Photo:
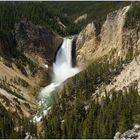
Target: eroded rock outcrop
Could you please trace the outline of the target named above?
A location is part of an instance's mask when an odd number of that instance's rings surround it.
[[[36,99],[35,94],[44,83],[46,84],[49,80],[48,72],[44,65],[45,64],[52,65],[55,53],[57,49],[61,44],[63,40],[60,36],[50,31],[43,27],[35,25],[30,22],[22,21],[15,26],[15,35],[10,34],[10,35],[0,33],[0,103],[6,110],[12,114],[16,114],[17,117],[21,117],[25,116],[28,117],[32,115],[36,109]]]
[[[19,22],[21,23],[16,24],[15,29],[15,35],[18,45],[19,49],[24,51],[25,54],[28,54],[26,55],[31,57],[30,58],[34,59],[40,63],[40,62],[45,63],[51,64],[54,58],[55,53],[57,49],[61,44],[63,40],[60,36],[51,31],[50,31],[44,27],[35,25],[30,22],[24,21]]]
[[[77,23],[87,19],[87,14],[84,14],[80,16],[73,22],[76,23]]]
[[[120,132],[117,132],[114,137],[114,139],[140,139],[140,125],[136,124],[132,130],[129,130],[121,134]]]
[[[76,42],[77,56],[77,63],[79,66],[83,66],[84,65],[89,61],[91,60],[93,54],[97,48],[97,44],[98,44],[96,37],[96,29],[94,24],[93,22],[89,24],[80,32],[80,33],[77,38]]]
[[[77,63],[82,66],[87,64],[89,62],[99,58],[105,55],[111,55],[111,51],[115,50],[117,53],[116,52],[116,57],[122,55],[124,55],[122,51],[123,45],[123,41],[124,27],[123,29],[125,22],[126,14],[130,7],[131,6],[126,6],[128,7],[124,7],[124,8],[109,14],[105,22],[101,28],[101,31],[99,35],[97,37],[101,39],[97,39],[96,32],[97,28],[96,30],[94,23],[88,24],[87,27],[82,30],[79,35],[77,39],[77,55],[78,61]]]
[[[96,93],[98,93],[99,90],[103,90],[101,95],[99,96],[104,96],[105,94],[105,89],[106,91],[110,91],[113,89],[118,90],[116,91],[123,89],[124,87],[128,88],[132,83],[137,82],[138,82],[138,89],[140,92],[140,77],[139,73],[140,47],[140,31],[139,24],[136,24],[136,26],[132,28],[125,27],[125,23],[127,19],[127,12],[132,8],[132,4],[131,6],[124,7],[124,8],[109,14],[106,20],[101,29],[101,33],[99,34],[100,40],[95,40],[99,42],[97,43],[93,45],[90,41],[95,38],[97,38],[95,34],[89,37],[88,36],[89,40],[87,39],[83,42],[78,38],[83,37],[88,34],[92,34],[90,32],[94,30],[90,30],[88,33],[84,33],[84,28],[81,32],[78,37],[77,42],[77,56],[78,64],[83,66],[84,65],[90,61],[92,62],[96,60],[105,56],[106,56],[108,62],[112,62],[115,63],[118,61],[120,61],[121,68],[118,73],[119,74],[114,75],[113,74],[114,78],[109,80],[111,81],[109,85],[102,85]],[[90,54],[89,50],[95,48],[95,45],[97,46],[95,51],[91,53]],[[83,58],[89,58],[88,61]],[[79,48],[79,46],[80,42],[81,44]]]

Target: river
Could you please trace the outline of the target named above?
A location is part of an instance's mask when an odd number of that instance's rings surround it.
[[[80,71],[79,68],[75,67],[72,67],[72,47],[73,37],[64,37],[62,45],[57,52],[56,56],[55,61],[53,64],[53,68],[52,81],[50,84],[40,90],[38,97],[38,110],[36,114],[33,119],[36,122],[40,121],[43,117],[44,116],[46,115],[48,110],[50,106],[54,104],[55,100],[56,93],[57,88],[62,85],[63,82],[70,77],[74,76],[76,74]]]

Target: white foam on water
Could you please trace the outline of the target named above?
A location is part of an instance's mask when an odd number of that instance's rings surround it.
[[[40,91],[38,101],[38,111],[34,118],[32,119],[36,122],[40,121],[44,115],[46,115],[48,111],[48,109],[51,104],[51,99],[53,95],[53,93],[64,81],[70,77],[74,76],[76,74],[80,71],[79,68],[73,68],[72,65],[72,44],[73,38],[64,38],[63,44],[62,45],[58,51],[56,55],[56,58],[54,63],[53,64],[53,70],[52,83],[49,85],[45,87]]]

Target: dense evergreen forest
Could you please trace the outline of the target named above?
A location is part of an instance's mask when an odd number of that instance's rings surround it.
[[[82,99],[84,97],[80,97],[76,99],[74,104],[71,108],[70,103],[68,107],[69,98],[71,97],[65,95],[65,97],[61,103],[61,104],[54,106],[53,109],[52,115],[49,116],[45,121],[46,126],[45,127],[45,133],[44,138],[89,138],[87,139],[96,138],[102,138],[100,139],[107,138],[105,139],[113,138],[115,134],[117,131],[122,132],[132,128],[134,123],[139,123],[140,107],[140,97],[138,94],[137,87],[138,86],[134,85],[129,88],[129,90],[123,91],[117,91],[119,92],[112,91],[112,96],[110,100],[110,98],[107,94],[111,94],[107,92],[106,96],[101,99],[101,102],[93,100],[90,103],[87,110]],[[83,96],[85,95],[80,95]]]
[[[119,8],[129,4],[131,2],[99,2],[101,3],[95,2],[66,2],[0,2],[0,14],[1,12],[0,19],[0,31],[13,33],[14,31],[14,27],[16,23],[22,20],[27,20],[31,21],[35,24],[44,26],[51,30],[52,30],[64,36],[67,35],[76,34],[88,23],[92,21],[98,22],[99,28],[101,23],[102,24],[105,19],[107,14],[112,11]],[[80,16],[86,13],[89,15],[85,21],[79,22],[75,25],[74,20]],[[60,20],[66,27],[65,29],[61,28],[59,24],[58,25],[58,20]],[[98,15],[97,13],[98,10]]]

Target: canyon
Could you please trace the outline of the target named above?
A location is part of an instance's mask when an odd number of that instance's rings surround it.
[[[13,132],[17,133],[22,132],[24,136],[18,136],[23,138],[27,137],[36,138],[124,138],[125,133],[129,133],[128,129],[130,129],[139,124],[140,82],[139,66],[140,54],[140,26],[137,13],[133,10],[139,10],[139,3],[131,3],[130,5],[126,4],[106,14],[106,18],[100,22],[93,19],[91,22],[89,19],[89,14],[87,11],[73,19],[73,23],[69,27],[67,22],[63,19],[67,14],[62,18],[53,16],[52,14],[49,22],[57,22],[61,29],[53,30],[47,26],[43,25],[38,25],[26,19],[22,20],[14,25],[13,34],[0,33],[0,114],[1,120],[6,116],[10,116],[16,125],[12,128],[18,128],[18,130]],[[66,31],[74,33],[70,27],[73,25],[81,31],[76,34],[67,35]],[[22,124],[24,129],[24,132],[20,127],[18,120],[27,119],[27,127]],[[140,138],[138,133],[136,138]],[[129,20],[133,17],[134,21]],[[78,28],[78,24],[82,27]],[[33,129],[29,130],[30,126]],[[126,106],[129,108],[124,109]]]

